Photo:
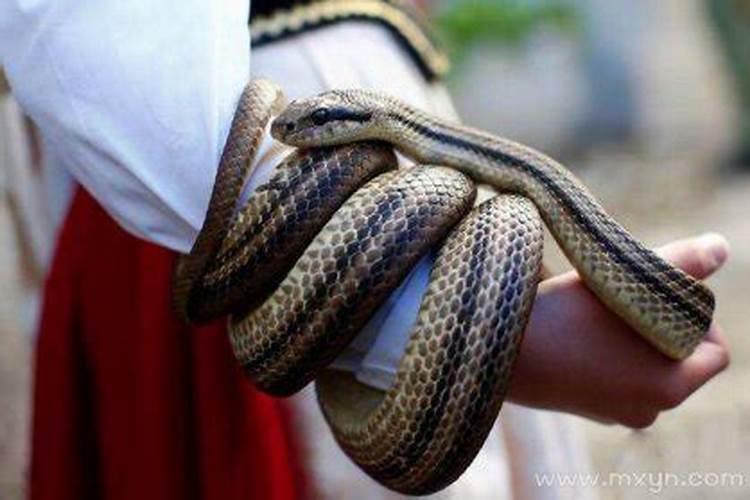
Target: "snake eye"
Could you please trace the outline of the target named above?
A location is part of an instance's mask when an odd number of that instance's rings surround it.
[[[329,121],[329,116],[330,114],[328,109],[324,108],[320,108],[316,110],[311,114],[311,119],[315,125],[322,125]]]

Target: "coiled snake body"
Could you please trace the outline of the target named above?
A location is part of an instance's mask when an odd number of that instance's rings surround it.
[[[298,148],[277,168],[272,179],[255,191],[242,208],[237,201],[256,149],[268,121],[281,109],[281,91],[266,81],[254,81],[245,90],[228,139],[204,226],[192,251],[178,266],[174,286],[176,307],[189,320],[200,321],[231,312],[229,332],[236,357],[260,389],[279,395],[293,394],[315,378],[320,404],[339,444],[356,463],[380,483],[403,493],[422,494],[437,491],[454,481],[473,460],[500,410],[537,286],[542,255],[542,218],[588,287],[637,332],[666,355],[679,359],[690,354],[710,326],[715,301],[709,290],[644,247],[608,215],[571,173],[549,158],[525,146],[466,127],[443,122],[387,96],[364,90],[334,91],[288,105],[272,124],[273,137]],[[442,242],[407,348],[391,388],[384,393],[359,383],[352,375],[326,369],[421,257]],[[489,184],[504,193],[472,208],[476,192],[473,181]],[[422,164],[408,169],[397,169],[392,147]]]

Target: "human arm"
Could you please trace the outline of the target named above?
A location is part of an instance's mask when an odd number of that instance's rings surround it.
[[[696,390],[727,367],[729,362],[729,348],[720,326],[714,322],[705,338],[690,357],[680,362],[670,360],[655,350],[613,313],[606,309],[583,284],[575,272],[569,272],[551,278],[541,283],[509,392],[510,399],[524,405],[567,412],[606,422],[641,428],[652,424],[661,412],[678,406]],[[666,259],[699,279],[707,278],[723,265],[729,254],[728,244],[722,237],[711,234],[702,237],[675,241],[661,248],[658,253]]]

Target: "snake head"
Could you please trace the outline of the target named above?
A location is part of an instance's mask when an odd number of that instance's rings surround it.
[[[308,147],[334,145],[370,139],[377,139],[377,129],[375,125],[382,108],[381,102],[373,92],[358,90],[333,90],[310,98],[292,101],[280,115],[272,123],[271,132],[274,138],[287,144],[298,147]]]

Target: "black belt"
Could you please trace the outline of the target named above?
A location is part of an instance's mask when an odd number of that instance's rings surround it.
[[[413,9],[403,1],[394,0],[251,0],[250,27],[252,47],[260,47],[282,39],[288,38],[326,26],[348,21],[359,21],[376,23],[386,27],[412,58],[428,81],[438,80],[447,72],[449,64],[446,56],[435,41],[420,12]]]

